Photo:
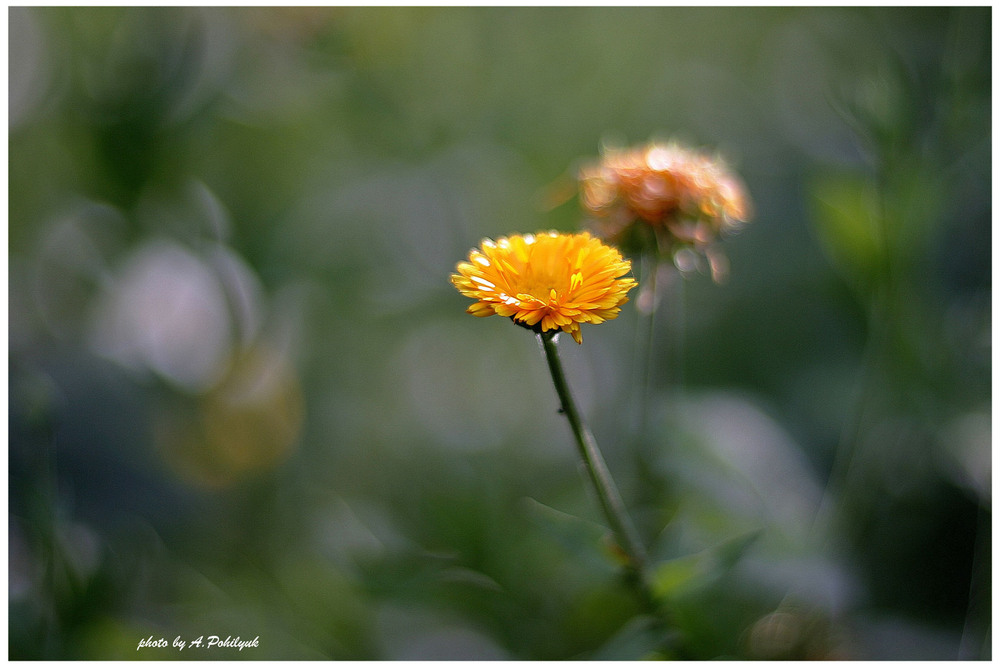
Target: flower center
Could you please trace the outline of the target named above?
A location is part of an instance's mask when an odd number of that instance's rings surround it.
[[[561,279],[550,271],[540,270],[535,270],[529,265],[527,273],[522,278],[518,286],[520,293],[529,295],[543,302],[549,302],[553,290],[560,295],[565,289],[565,279]]]

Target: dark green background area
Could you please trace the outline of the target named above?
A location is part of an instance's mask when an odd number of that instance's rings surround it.
[[[13,8],[9,8],[9,657],[15,659],[776,659],[991,659],[991,8]],[[727,283],[665,269],[651,353],[637,356],[643,323],[632,301],[615,321],[583,328],[584,345],[559,341],[571,384],[653,556],[670,617],[666,630],[638,606],[606,551],[601,515],[585,484],[536,340],[500,318],[473,319],[447,276],[483,237],[582,226],[573,176],[606,145],[639,143],[671,138],[720,154],[745,181],[755,208],[752,223],[720,244],[732,265]],[[136,649],[140,639],[260,638],[252,649]],[[644,367],[652,384],[645,399],[637,384]]]

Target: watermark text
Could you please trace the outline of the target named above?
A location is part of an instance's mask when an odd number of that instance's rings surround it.
[[[228,634],[224,639],[218,635],[201,635],[195,638],[185,639],[178,635],[170,642],[166,637],[152,635],[139,640],[136,651],[148,648],[173,648],[179,651],[187,649],[209,649],[216,648],[235,649],[240,650],[259,647],[259,635],[251,639],[243,639],[238,635],[234,637]]]

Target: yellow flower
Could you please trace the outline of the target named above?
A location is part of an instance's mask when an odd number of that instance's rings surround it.
[[[627,275],[631,269],[630,262],[623,259],[618,250],[606,245],[586,232],[571,234],[545,233],[514,235],[493,240],[485,239],[479,249],[470,250],[468,261],[459,263],[450,280],[462,294],[477,300],[466,311],[480,317],[499,315],[511,318],[516,323],[539,333],[554,330],[569,332],[577,343],[583,342],[579,324],[587,322],[597,324],[617,317],[636,281]]]
[[[702,249],[716,239],[720,232],[735,228],[750,218],[750,204],[743,185],[723,161],[674,143],[666,144],[653,143],[641,148],[608,151],[600,162],[583,167],[579,175],[582,205],[596,218],[596,230],[604,238],[618,243],[635,222],[641,221],[652,227],[662,250],[673,251],[679,246]]]

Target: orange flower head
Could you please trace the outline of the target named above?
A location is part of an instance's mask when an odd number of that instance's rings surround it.
[[[750,218],[750,203],[743,185],[723,161],[674,143],[666,144],[653,143],[641,148],[607,151],[600,162],[583,167],[579,175],[582,205],[595,218],[597,232],[604,238],[617,242],[637,221],[652,227],[661,246],[672,250],[679,246],[702,249],[716,239],[721,232],[736,228]]]
[[[543,232],[536,234],[513,235],[495,240],[484,239],[479,248],[471,250],[467,261],[459,262],[450,280],[462,294],[476,300],[466,311],[480,317],[498,315],[509,317],[516,323],[539,333],[555,330],[569,332],[577,343],[582,343],[581,323],[598,324],[617,317],[636,281],[627,275],[631,270],[631,262],[623,259],[619,251],[586,232],[571,234]]]

